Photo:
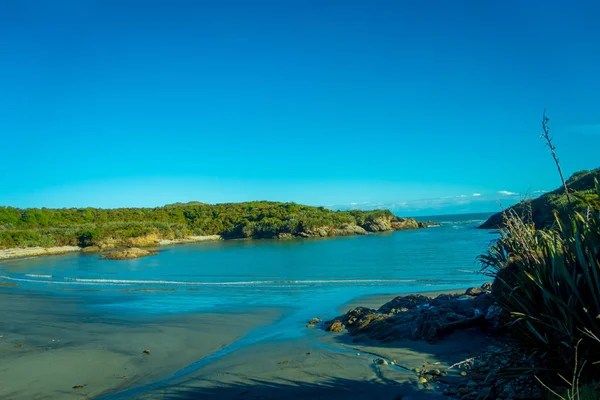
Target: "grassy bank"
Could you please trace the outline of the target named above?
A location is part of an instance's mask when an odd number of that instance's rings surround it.
[[[334,211],[319,207],[304,206],[293,203],[262,202],[233,203],[212,205],[196,203],[174,204],[156,208],[80,209],[21,209],[10,207],[0,207],[0,249],[39,246],[45,247],[62,246],[98,246],[114,244],[141,246],[152,244],[162,240],[172,240],[195,236],[219,235],[225,238],[268,238],[294,236],[328,236],[356,234],[396,229],[414,229],[420,227],[415,220],[395,217],[389,210],[361,211]]]

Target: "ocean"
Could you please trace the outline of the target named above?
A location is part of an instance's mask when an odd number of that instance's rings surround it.
[[[236,240],[171,246],[162,248],[158,255],[134,260],[114,261],[100,259],[98,255],[72,254],[0,262],[0,279],[18,284],[21,288],[66,296],[76,294],[87,299],[85,305],[107,313],[164,314],[195,312],[224,312],[257,307],[283,307],[297,310],[299,318],[330,313],[340,305],[358,297],[377,294],[394,294],[439,290],[459,289],[482,284],[486,278],[480,274],[476,259],[498,235],[492,231],[475,229],[491,214],[462,215],[422,217],[418,219],[440,222],[441,226],[411,231],[403,231],[360,236],[317,239],[265,240]]]

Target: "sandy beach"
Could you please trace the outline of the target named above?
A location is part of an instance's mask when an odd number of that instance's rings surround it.
[[[15,248],[7,249],[0,250],[0,260],[4,259],[8,259],[30,257],[48,255],[56,255],[63,254],[71,252],[76,252],[81,251],[81,247],[75,246],[60,246],[58,247],[47,247],[49,248],[41,247]]]
[[[89,303],[85,308],[78,296],[56,296],[5,288],[1,290],[0,318],[3,322],[0,343],[0,354],[4,361],[0,367],[0,397],[4,399],[83,399],[98,398],[111,400],[132,398],[155,399],[182,399],[205,398],[244,399],[250,398],[277,399],[291,396],[295,398],[359,398],[388,399],[400,396],[405,399],[434,398],[441,396],[421,386],[413,369],[437,362],[440,368],[445,368],[468,357],[472,352],[489,344],[490,340],[479,332],[461,331],[436,344],[406,341],[385,344],[370,342],[353,343],[351,337],[345,333],[331,333],[298,325],[300,337],[289,340],[265,340],[236,349],[198,367],[193,367],[194,363],[228,346],[256,327],[270,325],[282,315],[278,310],[264,309],[235,313],[182,314],[175,316],[116,317],[90,312]],[[356,304],[376,307],[391,299],[393,294],[359,298],[339,307],[346,310]],[[373,362],[377,358],[385,359],[391,365],[381,366]]]
[[[278,318],[277,310],[257,310],[253,312],[234,314],[188,314],[171,317],[108,317],[81,307],[81,299],[76,296],[61,297],[21,291],[16,289],[1,288],[0,319],[3,323],[0,329],[0,355],[3,361],[0,365],[0,399],[74,399],[93,398],[103,393],[115,391],[135,385],[146,384],[165,377],[203,357],[214,352],[236,340],[255,327]]]
[[[414,369],[434,364],[436,368],[445,369],[468,358],[476,351],[490,344],[491,340],[475,330],[456,333],[437,344],[411,341],[400,341],[384,345],[375,342],[355,344],[346,333],[333,334],[311,329],[306,338],[292,341],[276,341],[258,344],[222,358],[198,371],[147,392],[127,392],[109,399],[124,399],[131,395],[144,399],[164,399],[181,400],[203,398],[236,399],[278,399],[287,398],[310,399],[343,399],[354,398],[377,399],[437,399],[447,398],[435,390],[439,387],[422,385]],[[460,379],[460,371],[452,368],[440,383]],[[378,365],[373,361],[378,358],[385,359],[390,365]]]

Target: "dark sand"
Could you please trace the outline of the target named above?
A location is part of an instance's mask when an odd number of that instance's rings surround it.
[[[199,359],[216,351],[240,338],[248,331],[260,325],[269,324],[281,314],[275,310],[257,310],[253,312],[230,314],[188,314],[169,317],[106,317],[81,307],[82,297],[61,297],[22,291],[18,289],[0,288],[0,358],[0,399],[75,399],[92,398],[108,391],[114,391],[134,385],[146,384],[166,377]],[[72,389],[80,384],[84,388]],[[144,354],[143,350],[149,350],[150,354]]]
[[[278,310],[258,310],[233,314],[191,314],[168,317],[111,317],[90,313],[89,307],[82,307],[83,298],[53,296],[0,287],[0,336],[0,383],[0,399],[92,399],[107,394],[109,399],[277,399],[288,398],[311,399],[427,399],[444,398],[439,387],[420,383],[413,369],[437,362],[440,369],[464,360],[492,341],[476,330],[458,332],[437,344],[407,341],[386,344],[376,343],[352,343],[352,337],[345,333],[328,333],[319,328],[311,329],[298,326],[303,335],[293,340],[268,340],[246,346],[217,358],[198,369],[193,369],[177,378],[171,378],[174,373],[238,340],[253,328],[269,325],[282,315]],[[358,299],[339,308],[344,311],[357,305],[376,308],[396,296],[392,294]],[[374,358],[385,358],[391,365],[381,366],[374,363]],[[459,371],[453,369],[447,379],[455,378]],[[142,353],[147,349],[151,355]]]

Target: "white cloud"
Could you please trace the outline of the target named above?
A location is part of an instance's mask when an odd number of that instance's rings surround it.
[[[500,190],[502,191],[498,191],[499,196],[500,195],[507,196],[515,196],[519,195],[518,193],[504,190]]]
[[[473,193],[472,196],[475,197],[479,197],[482,195],[479,193]]]

